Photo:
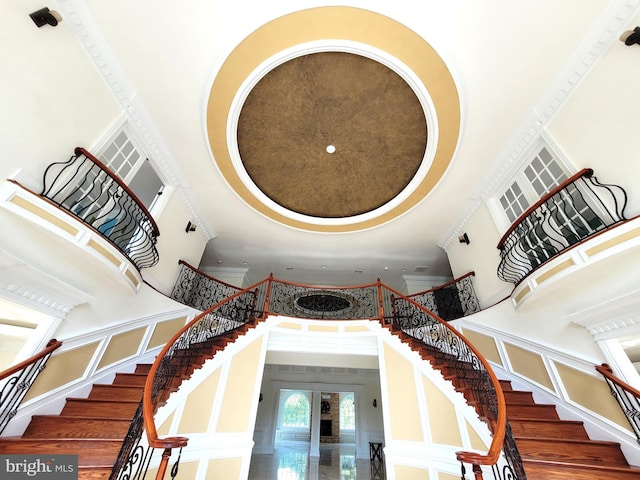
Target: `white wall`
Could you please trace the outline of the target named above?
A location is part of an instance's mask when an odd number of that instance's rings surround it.
[[[640,190],[638,180],[640,173],[640,136],[638,132],[637,113],[640,109],[640,92],[637,88],[637,79],[640,75],[640,46],[627,46],[617,41],[613,46],[576,87],[565,103],[561,105],[544,130],[577,170],[592,166],[598,179],[604,183],[612,183],[624,187],[628,195],[627,218],[640,214]],[[619,252],[593,265],[538,290],[527,303],[516,309],[509,303],[499,310],[500,314],[483,319],[491,326],[527,338],[532,338],[561,350],[571,351],[579,356],[597,362],[603,359],[602,353],[586,330],[571,322],[567,317],[578,312],[630,293],[639,280],[640,257],[636,248],[623,252]],[[473,213],[463,227],[472,242],[468,245],[453,243],[447,249],[454,277],[475,270],[474,284],[482,306],[486,307],[508,294],[513,286],[498,279],[496,273],[499,262],[497,246],[503,232],[498,230],[484,201]],[[502,172],[505,179],[514,172]]]
[[[39,29],[29,17],[30,13],[43,7],[40,1],[27,0],[3,4],[3,26],[0,32],[2,71],[0,80],[0,180],[13,177],[37,193],[41,192],[43,172],[50,163],[67,161],[76,146],[90,147],[99,143],[103,136],[125,115],[98,70],[71,31],[72,18],[64,19],[55,27],[46,25]],[[66,315],[56,336],[68,336],[93,329],[174,308],[174,304],[144,285],[138,294],[117,280],[105,266],[62,239],[4,209],[0,209],[0,222],[3,232],[0,238],[0,250],[83,292],[91,300]],[[160,231],[158,242],[160,261],[156,267],[141,272],[155,288],[169,294],[177,275],[179,258],[198,265],[207,240],[199,231],[185,234],[185,226],[192,218],[180,195],[174,194],[167,199],[161,214],[156,218]]]

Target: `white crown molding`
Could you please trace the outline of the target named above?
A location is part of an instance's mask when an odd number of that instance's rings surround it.
[[[633,292],[606,302],[570,315],[564,318],[576,324],[583,326],[591,333],[595,340],[600,340],[614,338],[632,332],[640,332],[640,289]]]
[[[57,318],[63,318],[76,306],[87,302],[93,298],[89,295],[35,268],[18,258],[0,249],[0,297],[28,307]]]
[[[126,115],[130,126],[144,143],[145,150],[149,153],[154,163],[159,169],[162,177],[168,181],[175,189],[203,235],[209,240],[215,238],[215,232],[203,219],[195,205],[195,199],[179,172],[178,163],[164,143],[143,103],[138,99],[136,90],[129,80],[103,35],[88,6],[81,0],[56,0],[56,9],[60,12],[69,28],[96,67],[114,97]]]
[[[632,20],[640,14],[640,0],[614,0],[596,23],[557,77],[555,81],[539,101],[506,148],[504,153],[497,163],[498,167],[493,169],[482,184],[481,192],[471,197],[476,199],[455,227],[444,240],[437,244],[445,251],[464,229],[467,223],[483,202],[493,195],[497,186],[509,175],[513,175],[514,167],[528,150],[532,143],[536,142],[546,127],[591,70],[605,54],[619,39],[620,34]]]

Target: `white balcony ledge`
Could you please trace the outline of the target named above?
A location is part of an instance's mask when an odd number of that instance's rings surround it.
[[[140,273],[133,263],[117,248],[104,238],[101,234],[72,215],[54,205],[45,199],[22,187],[17,183],[10,181],[4,181],[0,186],[0,206],[62,238],[86,252],[103,264],[114,276],[137,292],[143,283],[143,279]]]
[[[513,290],[511,294],[511,300],[516,308],[520,307],[527,302],[537,298],[559,281],[581,270],[586,269],[605,259],[640,246],[640,217],[636,217],[626,222],[621,223],[601,233],[597,234],[570,248],[540,266],[521,281]]]

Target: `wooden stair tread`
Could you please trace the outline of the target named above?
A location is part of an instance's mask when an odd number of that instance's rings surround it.
[[[107,480],[110,478],[113,467],[111,466],[100,467],[90,466],[78,466],[78,480]]]
[[[27,428],[23,434],[22,438],[50,438],[54,437],[71,438],[105,438],[121,439],[125,437],[131,423],[132,418],[99,418],[82,416],[34,415],[31,420]]]
[[[5,437],[0,440],[0,453],[7,454],[47,453],[52,454],[78,454],[78,466],[112,467],[123,443],[123,439],[97,439],[53,438],[33,439],[18,437]]]
[[[509,417],[509,422],[514,437],[545,438],[558,438],[589,439],[588,435],[583,425],[583,421],[571,420],[548,419]]]
[[[632,480],[636,480],[640,479],[640,469],[632,466],[611,466],[564,462],[559,462],[536,459],[523,459],[523,463],[528,480]]]

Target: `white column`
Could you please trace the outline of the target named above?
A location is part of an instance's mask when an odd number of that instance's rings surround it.
[[[314,457],[319,457],[320,429],[321,405],[321,391],[313,391],[312,408],[311,435],[309,456]]]

